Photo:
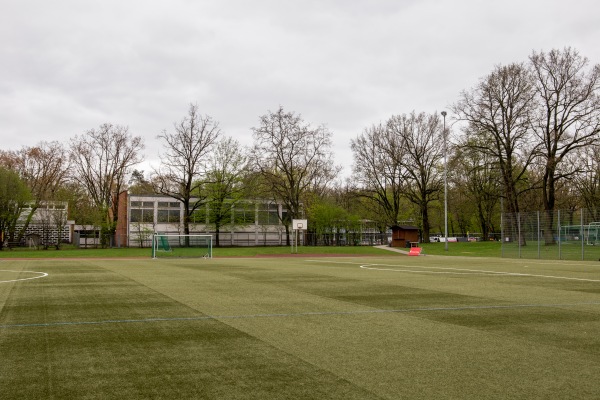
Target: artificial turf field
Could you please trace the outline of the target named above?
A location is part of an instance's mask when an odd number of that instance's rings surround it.
[[[514,260],[490,258],[384,256],[380,257],[240,258],[168,260],[135,259],[119,260],[0,260],[0,399],[470,399],[587,399],[600,398],[600,262]]]

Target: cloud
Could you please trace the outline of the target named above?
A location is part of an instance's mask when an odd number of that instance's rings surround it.
[[[125,1],[25,0],[6,4],[0,17],[0,119],[1,148],[16,148],[47,139],[65,140],[107,122],[129,126],[131,133],[145,137],[147,158],[153,159],[160,146],[155,137],[185,115],[189,102],[199,103],[201,111],[219,121],[224,132],[246,144],[251,142],[251,128],[257,124],[259,116],[281,105],[300,114],[313,125],[326,124],[332,132],[337,157],[349,173],[351,161],[350,140],[365,128],[397,114],[415,111],[438,112],[454,102],[461,90],[470,88],[497,64],[524,61],[532,51],[573,46],[595,63],[600,62],[600,51],[596,44],[600,36],[594,17],[600,7],[595,1],[571,2],[567,13],[564,2],[535,0],[526,2],[511,0],[494,4],[472,0],[448,1],[410,1],[380,0],[370,1],[315,0],[295,1],[258,0],[194,1],[179,0],[167,2]]]

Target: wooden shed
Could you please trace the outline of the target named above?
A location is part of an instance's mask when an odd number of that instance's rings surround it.
[[[403,248],[410,247],[410,242],[419,242],[419,228],[415,226],[405,225],[397,225],[391,227],[392,231],[392,238],[391,247],[399,247]]]

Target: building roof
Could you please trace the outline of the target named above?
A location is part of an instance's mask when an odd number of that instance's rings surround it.
[[[395,225],[391,226],[391,229],[411,230],[419,230],[419,228],[415,226],[409,225]]]

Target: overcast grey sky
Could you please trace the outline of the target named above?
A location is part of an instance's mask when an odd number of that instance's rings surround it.
[[[130,132],[145,139],[146,173],[150,163],[156,163],[160,143],[155,137],[185,116],[190,102],[197,103],[202,113],[217,119],[225,135],[233,136],[246,146],[252,143],[251,127],[257,126],[259,116],[282,105],[288,111],[299,113],[311,125],[325,124],[333,134],[336,163],[343,165],[348,176],[352,159],[349,142],[367,127],[397,114],[415,112],[439,112],[455,101],[460,91],[472,87],[496,65],[525,61],[531,52],[572,46],[593,63],[600,63],[600,3],[594,0],[507,0],[500,2],[469,0],[363,0],[247,0],[180,0],[158,1],[118,0],[0,0],[0,149],[15,149],[51,140],[65,141],[105,122],[129,126]]]

